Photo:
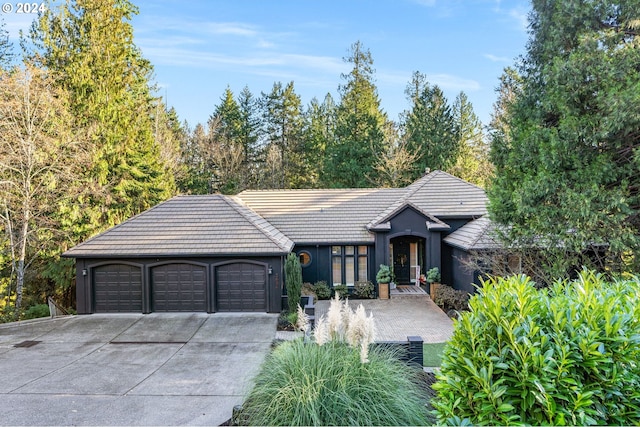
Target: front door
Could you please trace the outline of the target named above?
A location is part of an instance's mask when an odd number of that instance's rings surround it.
[[[410,252],[410,243],[406,240],[400,239],[393,242],[393,266],[395,278],[395,282],[398,284],[410,284],[410,269],[411,265]]]

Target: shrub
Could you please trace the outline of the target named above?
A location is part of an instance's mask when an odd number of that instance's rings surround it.
[[[374,294],[374,286],[372,282],[368,281],[361,281],[355,283],[354,288],[354,295],[360,298],[373,298]]]
[[[24,320],[39,318],[46,317],[50,316],[50,312],[48,304],[38,304],[29,307],[24,313],[22,317],[23,321]]]
[[[469,295],[467,292],[455,289],[447,285],[442,284],[438,286],[434,299],[434,302],[446,312],[450,310],[462,311],[468,309]]]
[[[294,253],[289,253],[285,262],[285,275],[289,313],[296,313],[300,299],[303,280],[302,279],[302,270],[298,256]]]
[[[313,290],[315,293],[318,299],[323,300],[329,299],[331,296],[331,290],[328,285],[326,281],[317,281],[313,286]]]
[[[549,289],[537,290],[529,278],[518,276],[487,281],[470,302],[470,312],[463,313],[455,325],[453,336],[445,348],[438,381],[434,386],[438,395],[432,402],[440,423],[458,424],[463,423],[501,425],[525,424],[540,425],[637,425],[640,418],[640,308],[637,296],[640,291],[640,281],[636,279],[605,282],[599,274],[583,271],[575,281],[558,282]]]
[[[429,283],[436,283],[440,282],[441,278],[441,276],[438,268],[437,267],[433,267],[427,271],[426,277],[426,281]]]
[[[345,284],[337,284],[339,285],[334,285],[333,288],[334,294],[339,294],[340,298],[347,298],[348,296],[348,286]]]
[[[392,276],[390,267],[386,265],[382,264],[381,264],[377,273],[376,277],[376,281],[379,283],[390,283],[392,279]]]

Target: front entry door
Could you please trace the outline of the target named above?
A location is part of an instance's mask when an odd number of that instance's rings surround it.
[[[406,240],[398,240],[393,242],[393,265],[396,284],[410,284],[410,268],[411,264],[410,253],[410,243]]]

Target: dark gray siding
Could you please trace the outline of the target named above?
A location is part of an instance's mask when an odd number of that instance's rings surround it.
[[[479,284],[478,275],[476,271],[471,271],[463,264],[469,255],[468,253],[460,249],[450,247],[445,245],[447,254],[450,254],[450,260],[451,271],[448,272],[446,280],[443,274],[443,283],[450,284],[453,288],[471,293],[475,293],[474,283]]]
[[[332,282],[331,259],[331,245],[302,245],[294,247],[294,252],[298,254],[305,250],[311,257],[311,263],[302,269],[303,281],[309,283],[315,283],[319,281],[326,281],[330,286]],[[368,269],[367,273],[369,280],[374,281],[377,268],[375,264],[376,255],[374,246],[370,244],[361,243],[335,243],[339,246],[360,246],[364,245],[368,246],[367,257],[367,263]]]

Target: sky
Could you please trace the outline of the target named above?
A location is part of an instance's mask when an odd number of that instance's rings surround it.
[[[415,70],[425,74],[429,83],[440,87],[451,104],[460,91],[464,91],[483,124],[488,124],[496,96],[495,91],[504,68],[515,64],[519,56],[524,55],[528,38],[527,17],[530,4],[525,0],[203,0],[133,0],[140,12],[132,19],[134,42],[154,67],[154,80],[167,104],[175,108],[181,121],[186,119],[190,126],[207,121],[228,86],[237,96],[246,85],[256,97],[270,92],[275,82],[286,84],[292,81],[304,107],[315,97],[321,101],[329,92],[338,103],[341,74],[350,72],[351,66],[343,61],[354,42],[359,41],[372,55],[376,84],[382,108],[391,120],[397,120],[401,112],[411,108],[404,91]],[[1,13],[7,29],[16,46],[18,30],[27,30],[35,14],[18,14],[14,4],[13,11]]]

